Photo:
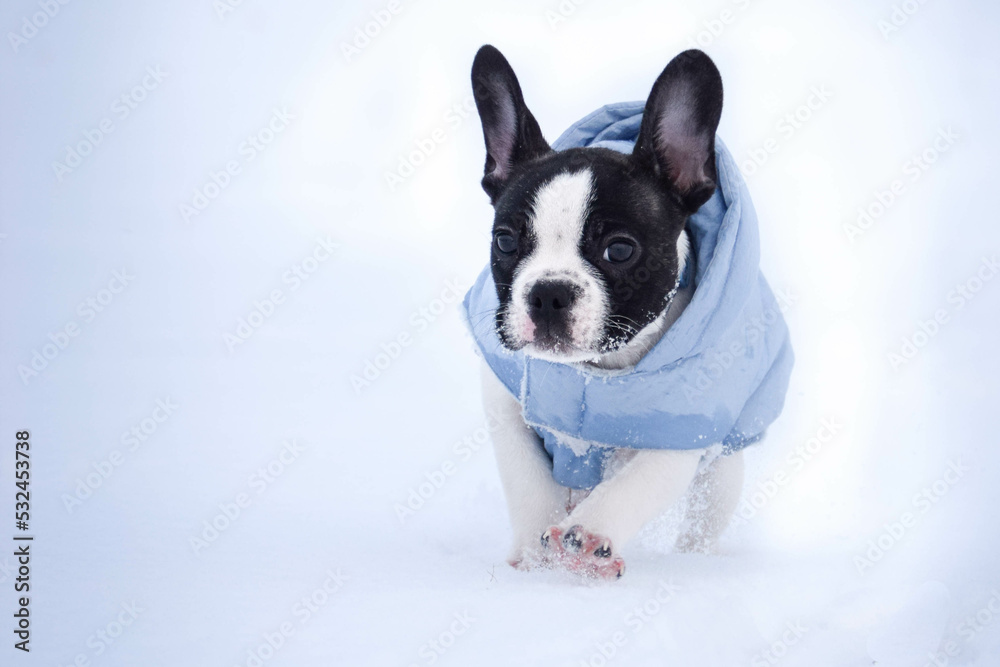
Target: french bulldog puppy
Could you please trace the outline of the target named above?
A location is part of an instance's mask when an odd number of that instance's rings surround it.
[[[720,73],[710,58],[699,50],[686,51],[672,60],[655,82],[646,102],[632,153],[592,147],[553,151],[526,104],[516,75],[500,51],[487,44],[477,53],[472,70],[473,90],[483,129],[487,154],[482,185],[494,209],[490,267],[499,305],[494,316],[496,334],[507,351],[595,372],[626,371],[636,365],[678,319],[692,298],[694,286],[680,284],[686,266],[694,260],[686,227],[689,219],[715,192],[717,185],[715,138],[724,99]],[[620,550],[648,522],[689,491],[694,494],[678,547],[687,550],[708,550],[729,521],[739,499],[743,481],[743,460],[740,451],[702,461],[712,441],[697,449],[616,449],[603,479],[591,489],[571,490],[553,479],[553,463],[537,430],[525,421],[521,402],[487,365],[483,365],[482,386],[484,405],[500,421],[492,436],[514,535],[508,562],[515,567],[554,566],[601,578],[619,578],[625,570]],[[647,268],[648,277],[628,290],[616,289],[639,265]],[[574,443],[582,449],[602,443]]]

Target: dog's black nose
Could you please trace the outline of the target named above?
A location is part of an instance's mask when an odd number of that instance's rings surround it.
[[[528,296],[528,303],[531,316],[534,321],[539,322],[545,321],[550,322],[565,317],[567,313],[566,309],[570,307],[575,299],[576,293],[576,288],[571,282],[547,280],[537,282],[530,290]]]

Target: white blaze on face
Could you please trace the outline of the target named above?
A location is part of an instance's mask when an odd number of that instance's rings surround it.
[[[581,353],[572,357],[593,358],[603,333],[609,306],[605,285],[600,275],[579,253],[584,226],[593,196],[593,177],[589,168],[577,172],[560,174],[540,187],[536,194],[528,224],[535,237],[535,246],[529,255],[522,258],[513,278],[511,302],[507,314],[507,332],[514,340],[524,344],[533,341],[534,327],[530,317],[527,295],[538,280],[564,280],[576,286],[578,291],[569,315],[572,344]],[[559,360],[572,360],[566,355],[560,355]],[[550,356],[540,352],[537,356]],[[530,345],[525,352],[531,352]]]

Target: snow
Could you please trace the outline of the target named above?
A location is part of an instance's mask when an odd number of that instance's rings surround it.
[[[3,541],[13,532],[13,432],[32,431],[32,651],[13,650],[13,542],[0,549],[4,665],[599,665],[995,665],[1000,654],[996,448],[998,281],[985,280],[1000,240],[991,187],[997,143],[997,6],[986,3],[655,2],[605,3],[349,3],[242,1],[229,12],[207,2],[65,4],[15,50],[9,38],[40,5],[20,0],[3,5],[0,229],[3,377],[0,387],[0,511]],[[625,550],[628,574],[617,584],[587,584],[557,572],[519,573],[504,565],[509,529],[478,395],[478,365],[455,304],[487,259],[490,210],[478,183],[483,161],[481,129],[469,102],[468,72],[475,49],[487,41],[504,50],[548,139],[602,103],[643,98],[670,56],[699,42],[718,63],[727,90],[720,136],[745,168],[762,226],[762,264],[772,286],[795,297],[787,312],[798,359],[784,415],[748,457],[746,505],[713,556],[673,554],[676,507]],[[112,130],[59,181],[53,165],[106,121]],[[373,14],[386,25],[348,62],[341,50]],[[64,343],[36,376],[20,377],[36,350]],[[860,206],[875,212],[866,228],[855,227]],[[205,210],[183,214],[200,190]],[[908,338],[915,354],[894,363]]]

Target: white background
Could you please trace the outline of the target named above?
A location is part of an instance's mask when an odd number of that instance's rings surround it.
[[[921,665],[952,641],[958,653],[948,664],[994,665],[1000,652],[1000,617],[971,632],[963,619],[1000,602],[996,413],[1000,280],[989,281],[959,309],[952,292],[1000,250],[995,201],[998,27],[995,3],[912,1],[889,33],[893,2],[614,2],[549,3],[404,0],[390,22],[350,59],[342,51],[385,2],[247,1],[222,15],[210,2],[70,2],[23,42],[10,42],[40,6],[16,0],[0,8],[0,170],[0,442],[0,541],[13,536],[13,435],[22,428],[32,433],[32,652],[13,650],[13,548],[0,548],[0,653],[5,664],[182,665],[253,665],[264,638],[288,621],[295,631],[263,665],[441,665],[603,664],[600,649],[619,631],[625,639],[608,665]],[[752,516],[726,533],[720,556],[671,554],[674,511],[627,548],[628,575],[617,584],[585,585],[560,573],[517,573],[503,564],[510,532],[489,445],[464,459],[454,443],[484,436],[475,359],[448,282],[468,286],[487,260],[491,211],[479,184],[484,155],[478,118],[448,113],[468,100],[471,57],[487,41],[505,52],[548,139],[602,104],[642,98],[672,56],[697,43],[714,58],[724,77],[726,101],[719,133],[744,169],[761,221],[762,265],[772,286],[797,298],[786,314],[798,359],[784,414],[748,459],[748,499],[830,418],[838,432]],[[241,172],[189,221],[180,212],[229,160],[240,160]],[[247,340],[230,350],[225,338],[276,288],[285,298]],[[282,276],[328,237],[340,248],[294,291]],[[168,396],[178,407],[134,452],[120,439]],[[115,128],[61,180],[53,166],[107,117]],[[851,240],[844,230],[898,178],[905,188],[864,233]],[[401,522],[395,507],[450,461],[455,468],[418,510]],[[78,308],[123,269],[135,278],[89,322]],[[295,117],[252,161],[240,144],[267,126],[276,108]],[[959,137],[914,181],[904,167],[949,127]],[[385,179],[439,127],[444,140],[394,189]],[[124,119],[113,105],[142,81],[148,66],[168,74]],[[351,381],[402,333],[411,343],[358,392]],[[889,359],[941,308],[949,319],[896,369]],[[203,549],[191,543],[242,492],[251,503]],[[35,376],[18,373],[71,321],[80,329]],[[348,579],[305,621],[293,608],[339,570]],[[958,462],[969,469],[924,512],[912,500]],[[250,477],[278,455],[289,438],[305,449],[263,488]],[[133,600],[143,611],[110,646],[97,638]],[[764,658],[790,622],[805,628],[800,639]],[[870,568],[857,564],[880,538],[889,549]],[[886,532],[907,511],[917,519],[897,540]],[[455,613],[474,619],[460,636],[449,636]],[[790,134],[778,124],[796,110],[805,120]],[[819,86],[832,93],[826,102],[801,110]],[[759,167],[748,162],[765,144],[778,147]],[[119,463],[105,480],[96,472],[117,450]],[[679,587],[668,601],[655,600],[662,580]],[[88,477],[101,485],[69,507]],[[426,642],[441,639],[449,648],[434,655]],[[653,610],[638,627],[633,609]]]

